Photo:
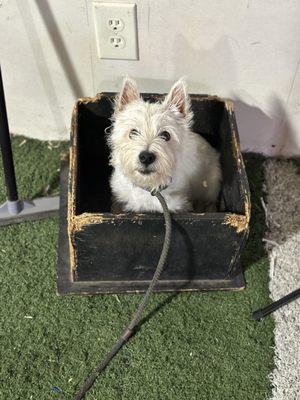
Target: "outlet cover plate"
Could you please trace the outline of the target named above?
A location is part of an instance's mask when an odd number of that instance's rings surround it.
[[[136,11],[136,4],[116,3],[108,3],[92,2],[93,9],[94,21],[96,34],[96,38],[98,57],[102,59],[113,59],[138,60],[137,20]],[[117,46],[118,41],[113,39],[115,37],[119,37],[121,40],[122,46]]]

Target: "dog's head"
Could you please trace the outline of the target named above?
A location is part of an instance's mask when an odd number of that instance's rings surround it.
[[[141,98],[136,84],[133,80],[126,78],[119,94],[115,99],[114,112],[112,119],[112,129],[107,139],[111,149],[111,163],[115,168],[120,167],[125,175],[136,185],[144,188],[155,189],[169,185],[173,174],[182,154],[182,147],[189,131],[193,116],[190,107],[190,100],[186,90],[184,82],[180,80],[176,82],[162,103],[152,103],[146,102]]]

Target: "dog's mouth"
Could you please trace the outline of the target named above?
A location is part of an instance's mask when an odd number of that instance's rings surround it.
[[[136,171],[143,175],[149,175],[155,173],[155,172],[154,170],[146,169],[139,169]]]

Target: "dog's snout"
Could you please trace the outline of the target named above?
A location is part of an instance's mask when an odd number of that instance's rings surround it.
[[[139,155],[139,159],[141,163],[147,166],[151,164],[155,161],[156,157],[154,153],[146,151],[142,151]]]

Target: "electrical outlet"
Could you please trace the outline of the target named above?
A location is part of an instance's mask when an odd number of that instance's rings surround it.
[[[104,59],[117,59],[138,60],[137,22],[136,13],[136,4],[114,3],[107,3],[93,2],[93,10],[96,35],[98,57]]]
[[[108,18],[107,23],[107,27],[114,32],[119,32],[123,30],[124,28],[124,23],[122,19],[120,18]]]
[[[124,38],[122,36],[118,35],[112,35],[114,36],[110,36],[109,40],[110,44],[113,48],[120,48],[120,49],[124,48],[126,44]]]

